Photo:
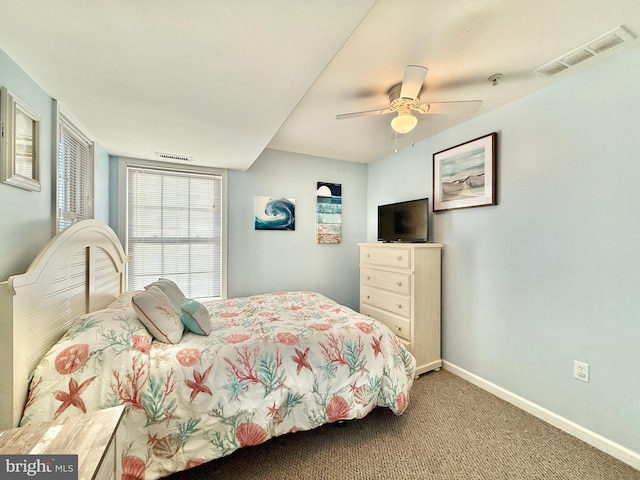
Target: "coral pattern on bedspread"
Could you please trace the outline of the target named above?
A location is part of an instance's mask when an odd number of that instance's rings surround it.
[[[314,292],[282,292],[204,303],[211,314],[212,329],[208,337],[185,332],[181,342],[174,345],[153,341],[126,299],[115,303],[108,309],[82,316],[43,359],[35,371],[22,423],[46,421],[121,404],[130,406],[123,420],[122,455],[123,479],[158,478],[228,454],[241,447],[258,444],[274,436],[314,428],[329,422],[363,417],[377,406],[387,407],[399,415],[407,406],[415,370],[415,360],[398,339],[386,326]]]

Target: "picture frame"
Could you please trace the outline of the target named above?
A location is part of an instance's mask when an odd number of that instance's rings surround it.
[[[0,180],[5,183],[28,190],[35,191],[41,191],[40,176],[40,117],[23,102],[4,87],[0,87]]]
[[[342,185],[338,183],[324,182],[318,181],[316,191],[316,242],[319,244],[338,244],[342,242]]]
[[[254,230],[270,230],[295,231],[295,199],[291,198],[260,196],[255,196],[254,225]]]
[[[464,208],[497,205],[496,191],[497,165],[496,149],[497,145],[497,133],[494,132],[449,148],[433,154],[433,212]]]

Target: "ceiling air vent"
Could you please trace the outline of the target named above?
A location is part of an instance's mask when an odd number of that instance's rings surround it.
[[[622,26],[620,26],[615,29],[603,35],[580,47],[571,51],[556,59],[536,69],[536,72],[546,76],[551,76],[561,72],[584,61],[606,52],[617,46],[635,39],[634,35]]]
[[[159,158],[164,160],[175,161],[191,162],[193,161],[193,157],[185,155],[175,154],[164,153],[156,152],[156,156]]]

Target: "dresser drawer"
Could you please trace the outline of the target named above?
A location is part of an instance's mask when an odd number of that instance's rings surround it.
[[[410,295],[411,291],[411,274],[406,273],[392,272],[366,268],[362,268],[360,273],[362,285],[371,286],[387,290],[404,295]]]
[[[360,298],[361,302],[374,306],[400,316],[407,318],[411,318],[411,302],[410,297],[406,297],[389,292],[362,285],[361,288]]]
[[[383,323],[397,336],[405,341],[408,346],[411,341],[411,334],[410,321],[406,319],[398,317],[394,315],[381,310],[364,303],[361,303],[360,308],[360,312],[373,318]]]
[[[410,269],[412,267],[411,262],[411,250],[406,247],[368,247],[362,247],[360,253],[360,261],[361,265],[376,265],[390,267]]]

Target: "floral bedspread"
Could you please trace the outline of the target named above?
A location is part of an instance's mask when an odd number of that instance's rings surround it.
[[[274,436],[314,428],[329,422],[363,417],[377,406],[387,407],[399,415],[407,406],[415,370],[415,360],[387,327],[315,292],[282,292],[205,303],[211,314],[213,329],[207,337],[186,332],[180,344],[170,345],[155,341],[136,317],[127,294],[114,302],[110,308],[82,316],[43,359],[35,371],[22,423],[44,421],[123,404],[130,406],[123,420],[122,466],[125,479],[158,478],[228,454],[241,447],[258,444]]]

